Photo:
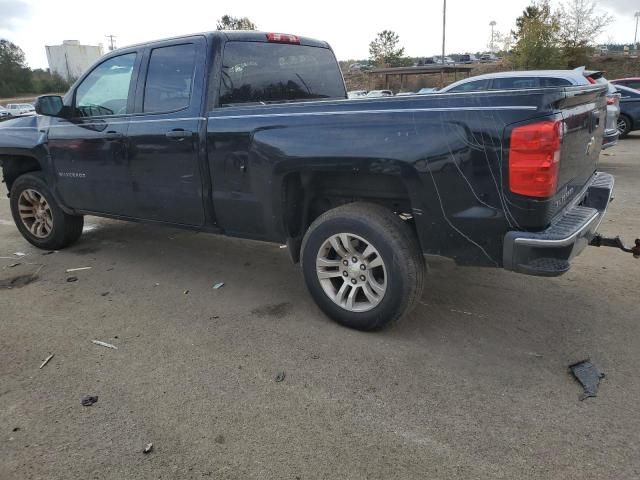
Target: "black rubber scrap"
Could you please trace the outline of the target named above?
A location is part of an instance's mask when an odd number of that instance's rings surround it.
[[[584,391],[579,398],[582,401],[590,397],[596,397],[600,380],[606,375],[601,372],[588,359],[569,365],[569,368],[576,379],[582,384]]]
[[[81,404],[84,406],[90,406],[97,402],[98,400],[98,396],[86,395],[84,396],[83,396],[81,400]]]

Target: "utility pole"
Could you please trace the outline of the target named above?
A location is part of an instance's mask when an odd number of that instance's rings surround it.
[[[638,26],[638,22],[640,19],[640,11],[636,11],[638,12],[635,12],[634,16],[636,19],[636,24],[634,38],[634,49],[638,50],[637,41]]]
[[[111,51],[115,50],[115,38],[117,38],[116,36],[112,35],[105,35],[105,37],[109,39],[110,44],[109,45],[109,51]]]
[[[442,44],[441,67],[441,87],[444,87],[444,79],[445,51],[446,29],[446,1],[448,0],[443,0],[443,19]]]
[[[495,27],[497,23],[495,23],[497,22],[492,20],[489,25],[491,26],[491,32],[490,49],[491,53],[494,53],[494,27]]]

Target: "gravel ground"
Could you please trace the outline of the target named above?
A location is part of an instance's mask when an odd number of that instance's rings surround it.
[[[564,277],[550,279],[529,277],[498,270],[453,267],[445,263],[433,266],[419,307],[391,331],[368,334],[343,329],[322,315],[304,289],[301,273],[279,246],[87,217],[87,231],[75,247],[46,256],[25,242],[12,224],[7,199],[0,200],[0,257],[19,251],[28,254],[19,260],[0,259],[0,286],[14,285],[0,290],[0,479],[180,479],[451,478],[630,479],[640,477],[640,382],[639,261],[614,249],[587,248]],[[640,135],[635,134],[601,156],[601,168],[616,175],[616,198],[600,231],[631,239],[640,234]],[[580,387],[567,371],[568,364],[588,357],[606,373],[598,397],[579,402]],[[98,402],[87,408],[79,402],[85,394],[99,395]],[[91,343],[94,338],[118,346],[116,351]],[[37,368],[50,353],[55,355],[43,369]],[[141,452],[149,441],[155,446],[150,454]],[[93,267],[69,274],[65,268]]]

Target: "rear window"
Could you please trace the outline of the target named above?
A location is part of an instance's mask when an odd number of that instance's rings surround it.
[[[345,98],[346,94],[341,73],[332,51],[326,48],[272,43],[248,42],[227,42],[224,52],[220,93],[220,106],[247,103],[262,103],[315,99]]]

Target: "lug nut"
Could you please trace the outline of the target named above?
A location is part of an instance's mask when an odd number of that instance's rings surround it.
[[[361,264],[360,267],[361,270],[365,270],[366,268],[367,267],[363,264]]]
[[[347,266],[348,264],[348,260],[344,259],[346,260],[343,260],[343,265]]]
[[[356,279],[351,279],[351,283],[354,284],[358,283],[357,282]]]
[[[343,276],[347,277],[348,276],[348,272],[347,271],[343,271]]]
[[[353,263],[357,263],[358,260],[357,257],[353,256],[355,257],[352,257],[352,261]]]
[[[360,278],[361,281],[365,281],[366,279],[367,278],[363,275],[361,275]]]

